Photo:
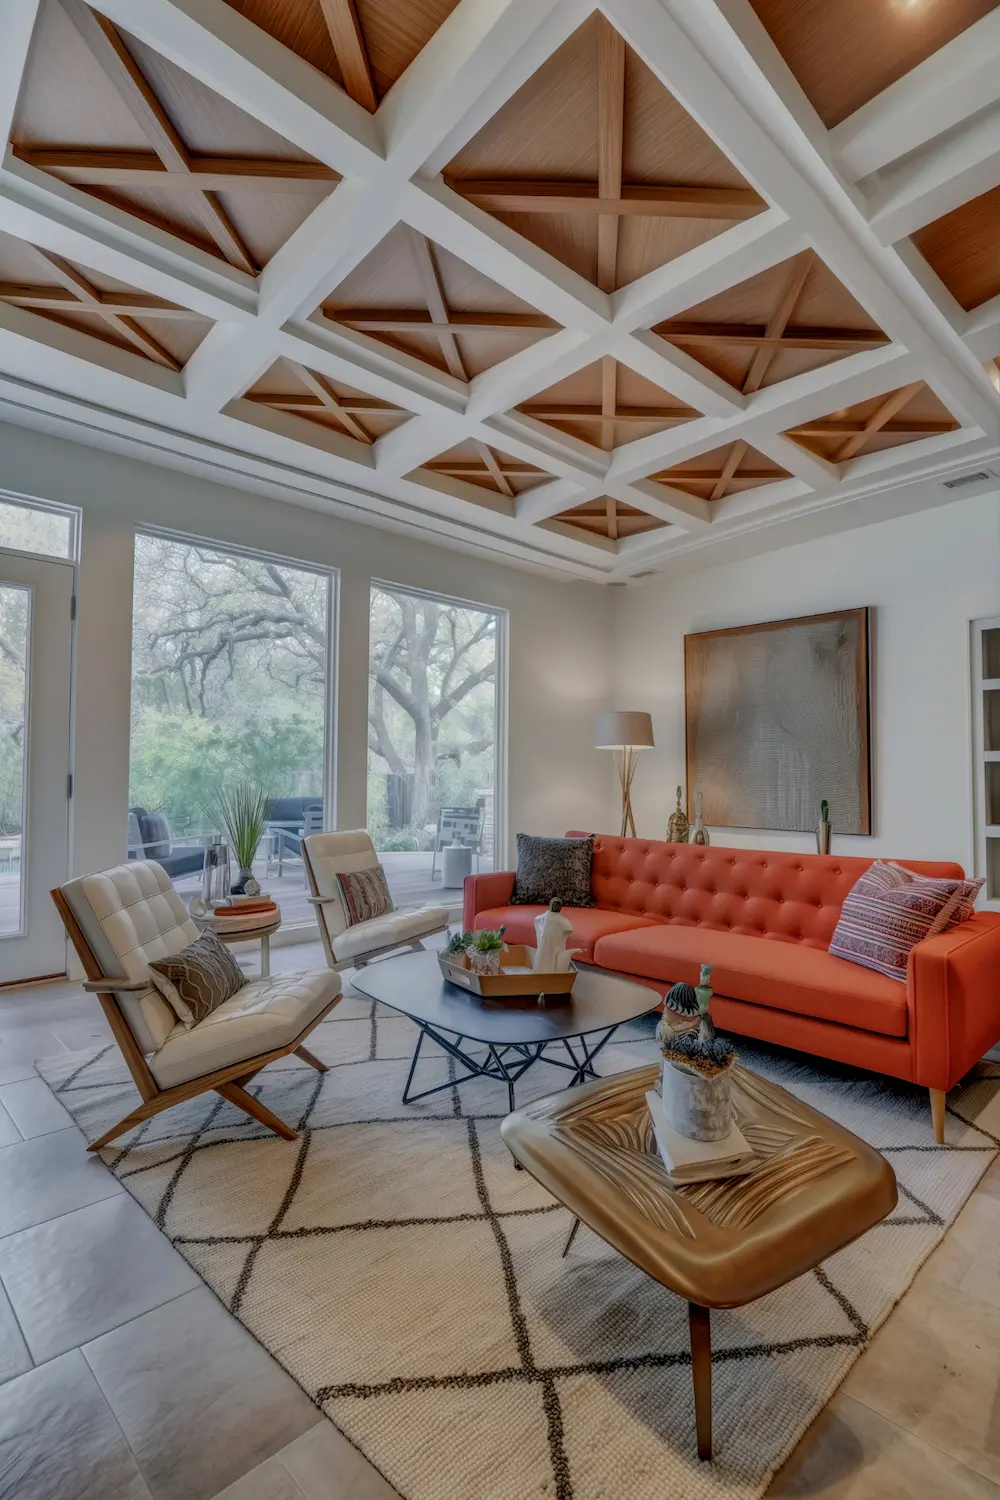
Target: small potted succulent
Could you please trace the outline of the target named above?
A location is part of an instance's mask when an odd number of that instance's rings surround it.
[[[501,955],[504,948],[504,928],[498,930],[482,929],[472,934],[466,949],[469,967],[477,975],[497,975],[500,970]]]
[[[467,952],[472,941],[474,934],[468,931],[457,931],[453,932],[449,930],[448,939],[444,951],[447,957],[456,959]]]
[[[661,1083],[664,1115],[668,1126],[694,1140],[713,1141],[724,1139],[732,1128],[732,1112],[730,1071],[738,1056],[731,1043],[716,1034],[710,1011],[712,966],[701,965],[699,985],[675,984],[664,998],[665,1009],[656,1034],[663,1057]],[[675,1029],[670,1019],[671,1015],[699,1023],[681,1030]]]

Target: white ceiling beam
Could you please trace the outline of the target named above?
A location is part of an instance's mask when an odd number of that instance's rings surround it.
[[[557,479],[528,491],[515,497],[515,513],[518,519],[528,524],[535,524],[553,517],[561,512],[598,497],[567,479]]]
[[[23,76],[41,0],[5,0],[0,10],[0,141],[6,143],[10,137]]]
[[[648,331],[638,331],[616,342],[611,352],[622,362],[669,393],[679,401],[708,416],[729,416],[744,410],[746,401],[742,394],[684,350],[676,347],[656,334]]]
[[[383,158],[373,117],[328,78],[222,0],[101,0],[101,12],[209,87],[305,151],[346,175],[370,170]]]
[[[881,243],[889,245],[1000,184],[1000,105],[996,105],[891,169],[879,174],[870,197],[870,222]]]
[[[274,351],[316,370],[341,383],[363,387],[365,393],[428,418],[460,415],[465,411],[468,389],[458,379],[403,351],[396,350],[369,335],[315,317],[304,322],[290,323],[277,332]]]
[[[793,476],[806,484],[811,491],[824,494],[831,493],[837,489],[841,482],[841,476],[837,466],[823,458],[810,452],[798,443],[782,434],[758,430],[754,436],[754,446],[767,457],[779,464]]]
[[[965,341],[976,357],[984,361],[1000,358],[1000,294],[978,308],[965,315],[963,334]]]
[[[651,516],[687,531],[706,531],[712,523],[712,511],[709,502],[702,497],[691,495],[674,486],[649,479],[643,479],[629,485],[609,484],[608,491],[613,497],[635,506]]]
[[[923,349],[929,367],[949,392],[950,403],[979,425],[986,425],[995,401],[982,367],[972,359],[954,329],[932,328],[927,300],[908,277],[897,277],[892,259],[881,260],[883,252],[863,214],[857,193],[848,192],[842,180],[812,151],[808,170],[800,160],[802,153],[784,150],[713,68],[694,40],[664,12],[657,0],[608,0],[607,10],[648,65],[739,168],[754,188],[801,223],[825,261],[893,339],[912,349]],[[746,92],[748,77],[773,113],[774,89],[746,55],[741,85]],[[801,135],[796,119],[789,117],[785,127],[790,140]],[[688,9],[689,24],[697,25],[700,11]]]
[[[422,169],[445,135],[450,135],[485,93],[491,93],[502,78],[505,99],[517,84],[507,73],[508,64],[519,54],[530,73],[545,63],[549,41],[542,25],[559,6],[561,0],[461,0],[386,95],[377,117],[388,166],[402,178],[409,178]]]
[[[848,178],[856,181],[919,148],[1000,99],[1000,10],[995,10],[980,19],[837,126],[830,132],[830,143],[835,161]]]
[[[611,305],[608,296],[564,264],[460,196],[439,179],[420,179],[402,193],[398,212],[407,223],[558,322],[585,332],[598,333],[611,323]]]
[[[249,323],[254,319],[258,296],[253,279],[209,252],[197,249],[117,208],[19,161],[8,149],[0,173],[0,229],[47,250],[119,279],[139,290],[158,295],[210,317]]]
[[[499,364],[484,371],[471,381],[468,409],[470,419],[479,420],[517,405],[545,388],[558,382],[595,359],[592,342],[585,334],[573,329],[562,329],[552,335],[534,342]]]
[[[615,293],[611,299],[615,331],[632,332],[683,313],[687,309],[779,263],[808,247],[809,241],[802,228],[794,224],[782,210],[771,208],[746,220],[651,271]]]

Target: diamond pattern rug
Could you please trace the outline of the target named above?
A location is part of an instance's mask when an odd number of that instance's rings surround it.
[[[951,1095],[945,1148],[933,1146],[926,1093],[900,1083],[742,1042],[742,1060],[885,1151],[897,1172],[901,1199],[893,1216],[819,1269],[747,1308],[713,1315],[715,1461],[703,1465],[696,1459],[686,1306],[583,1229],[566,1259],[560,1258],[571,1217],[512,1162],[499,1137],[506,1091],[487,1080],[470,1081],[410,1107],[399,1103],[417,1030],[412,1023],[350,992],[308,1044],[331,1068],[324,1076],[292,1057],[264,1070],[251,1089],[302,1133],[296,1142],[279,1141],[215,1095],[205,1095],[143,1124],[101,1154],[117,1176],[220,1298],[407,1500],[644,1500],[667,1495],[693,1500],[755,1500],[847,1373],[955,1216],[1000,1147],[1000,1078],[989,1068]],[[115,1046],[41,1061],[38,1070],[91,1139],[135,1106],[135,1091]],[[651,1020],[623,1028],[602,1057],[605,1073],[655,1059]],[[565,1074],[540,1062],[519,1084],[519,1103],[565,1086]],[[415,1087],[454,1078],[454,1062],[425,1045]]]

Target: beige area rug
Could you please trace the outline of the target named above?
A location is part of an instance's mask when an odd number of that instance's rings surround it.
[[[749,1500],[758,1497],[900,1297],[997,1152],[1000,1133],[1000,1079],[983,1076],[952,1093],[945,1148],[933,1147],[925,1092],[745,1043],[743,1060],[885,1151],[898,1174],[901,1201],[890,1219],[811,1274],[744,1310],[713,1314],[715,1461],[696,1460],[686,1304],[640,1274],[588,1230],[560,1257],[571,1219],[510,1158],[499,1138],[505,1095],[489,1080],[473,1080],[407,1108],[399,1103],[416,1032],[411,1022],[349,994],[309,1044],[332,1068],[323,1076],[293,1058],[266,1069],[252,1085],[266,1103],[303,1132],[297,1142],[281,1142],[212,1094],[157,1117],[102,1154],[113,1171],[220,1298],[407,1500]],[[134,1090],[115,1047],[42,1061],[38,1070],[91,1139],[134,1106]],[[623,1029],[605,1054],[605,1072],[653,1060],[650,1023]],[[519,1084],[519,1102],[563,1086],[566,1075],[539,1063]],[[448,1080],[449,1060],[429,1047],[416,1084]]]

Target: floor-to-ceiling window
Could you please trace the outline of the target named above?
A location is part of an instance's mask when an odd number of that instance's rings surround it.
[[[254,872],[280,902],[285,924],[309,921],[300,841],[303,829],[322,826],[330,778],[329,721],[333,574],[294,563],[155,533],[139,533],[135,553],[129,840],[130,856],[140,852],[161,860],[184,895],[200,886],[205,838],[216,831],[215,791],[245,780],[258,784],[273,801],[269,830],[258,850]]]
[[[502,710],[504,613],[465,602],[414,592],[380,581],[372,585],[370,613],[368,760],[368,824],[397,902],[424,900],[444,890],[446,847],[462,844],[471,854],[446,861],[451,879],[469,862],[473,871],[494,867],[505,748]]]

